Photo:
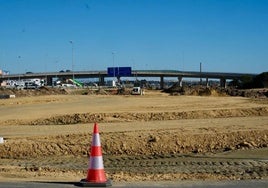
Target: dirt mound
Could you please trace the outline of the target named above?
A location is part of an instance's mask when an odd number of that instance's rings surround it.
[[[268,130],[262,131],[255,130],[249,131],[244,131],[225,133],[218,133],[200,134],[182,133],[180,129],[168,129],[170,130],[145,131],[127,132],[105,133],[101,133],[101,141],[104,155],[114,155],[118,156],[123,155],[133,156],[138,155],[142,156],[184,153],[209,153],[226,151],[240,149],[260,148],[267,147]],[[69,134],[67,135],[50,136],[31,138],[27,138],[15,140],[7,140],[5,144],[0,147],[0,158],[14,158],[37,157],[70,155],[73,156],[88,156],[89,141],[88,138],[92,138],[92,134]]]
[[[155,121],[168,120],[191,119],[217,118],[234,117],[262,116],[268,116],[268,108],[262,107],[256,107],[258,108],[238,109],[230,109],[208,110],[189,111],[179,112],[162,112],[130,113],[126,112],[122,113],[85,113],[77,114],[59,115],[47,118],[43,118],[29,121],[23,120],[18,120],[14,119],[1,122],[2,125],[58,125],[79,124],[83,123],[106,122],[119,122],[142,121]]]
[[[25,97],[34,96],[53,95],[68,95],[66,94],[75,95],[130,95],[130,89],[122,88],[111,88],[105,89],[101,88],[95,89],[73,89],[53,87],[48,87],[44,86],[37,89],[24,89],[22,90],[0,87],[0,95],[14,95],[17,97]]]
[[[227,88],[226,90],[225,88],[225,91],[228,95],[233,96],[239,96],[251,98],[267,98],[268,96],[268,90],[266,89],[247,89],[247,90]]]
[[[23,97],[34,96],[51,95],[68,94],[68,92],[64,89],[48,87],[44,87],[44,86],[37,89],[23,89],[25,90],[12,89],[1,87],[0,88],[0,94],[11,95],[15,95],[17,97]]]
[[[167,89],[163,90],[163,92],[170,93],[170,95],[184,95],[201,96],[226,96],[226,92],[218,89],[218,88],[207,87],[199,86],[184,86],[182,87],[178,85],[178,82],[171,87]]]
[[[174,85],[167,89],[166,89],[162,91],[168,93],[171,95],[184,95],[203,96],[238,96],[252,98],[267,98],[268,96],[268,90],[264,88],[260,89],[237,89],[232,87],[226,88],[214,87],[194,86],[185,86],[181,87],[178,83],[175,83]]]
[[[74,89],[51,87],[46,87],[44,86],[37,89],[32,89],[22,90],[0,87],[0,95],[14,95],[17,97],[38,96],[49,95],[61,95],[61,94],[65,95],[69,94],[76,95],[131,95],[131,88],[110,88],[106,89],[102,88],[90,89],[91,88],[85,89]],[[241,90],[234,88],[223,88],[215,87],[193,86],[186,86],[180,87],[178,83],[176,83],[168,89],[163,89],[163,93],[168,93],[174,96],[179,95],[202,96],[239,96],[251,98],[268,98],[268,90],[264,88],[265,89],[253,89]]]

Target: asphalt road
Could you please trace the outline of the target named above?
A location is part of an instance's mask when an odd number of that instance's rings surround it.
[[[173,187],[182,188],[180,187],[189,188],[195,187],[202,188],[256,188],[267,188],[268,186],[268,179],[265,180],[252,180],[230,181],[194,181],[162,182],[142,182],[130,183],[124,182],[126,183],[114,183],[113,182],[112,187]],[[35,187],[42,188],[63,188],[76,187],[80,187],[78,183],[79,182],[0,182],[0,188],[37,188]]]

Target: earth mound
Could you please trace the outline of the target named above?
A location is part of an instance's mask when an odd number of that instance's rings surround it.
[[[25,97],[34,96],[51,95],[57,95],[68,94],[67,90],[66,90],[62,88],[56,88],[43,86],[37,89],[25,89],[21,90],[13,88],[8,88],[0,87],[0,94],[7,95],[15,95],[17,97]]]
[[[268,96],[268,89],[264,88],[258,89],[239,89],[231,87],[225,88],[215,87],[195,86],[179,86],[179,83],[175,83],[174,85],[167,89],[164,89],[163,92],[168,93],[171,95],[182,95],[201,96],[238,96],[250,98],[267,98]]]

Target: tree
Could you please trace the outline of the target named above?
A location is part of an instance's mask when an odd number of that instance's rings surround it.
[[[253,83],[253,87],[256,88],[261,88],[268,87],[268,72],[264,72],[260,74],[255,77],[254,76]]]

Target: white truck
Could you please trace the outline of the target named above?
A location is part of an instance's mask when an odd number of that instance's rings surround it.
[[[114,80],[108,80],[106,85],[109,87],[116,87],[116,81]]]
[[[131,92],[132,95],[144,95],[145,94],[144,90],[140,87],[133,87],[132,91]]]
[[[23,88],[28,89],[36,89],[44,85],[44,80],[37,78],[33,79],[27,79],[23,80],[23,81],[25,85],[25,87]]]

